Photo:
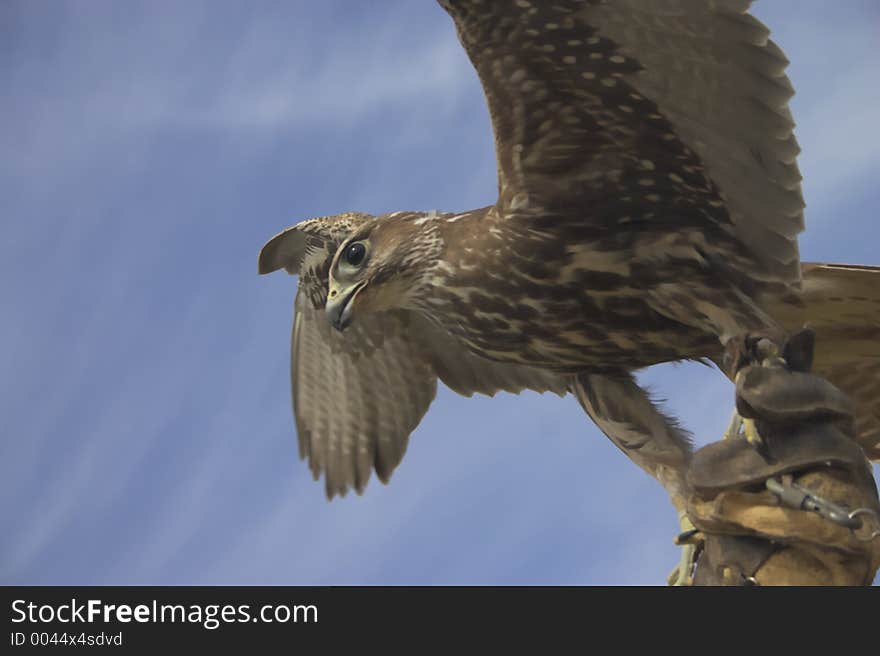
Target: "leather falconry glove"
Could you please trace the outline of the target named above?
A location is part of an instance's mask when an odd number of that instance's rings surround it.
[[[695,530],[682,534],[679,539],[697,545],[694,585],[870,585],[880,567],[880,503],[870,464],[854,439],[853,408],[848,398],[828,381],[809,373],[812,360],[812,333],[806,330],[791,337],[783,350],[783,358],[773,357],[773,348],[762,354],[758,347],[758,364],[744,365],[736,374],[736,399],[738,412],[745,422],[751,422],[762,440],[758,447],[739,436],[707,445],[695,453],[686,478],[692,491],[686,510]]]

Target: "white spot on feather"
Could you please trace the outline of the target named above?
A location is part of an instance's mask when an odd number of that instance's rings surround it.
[[[429,221],[434,220],[438,218],[438,210],[431,210],[427,215],[414,221],[414,225],[421,225]]]

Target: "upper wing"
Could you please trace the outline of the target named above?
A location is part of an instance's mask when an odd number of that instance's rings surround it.
[[[803,228],[803,202],[795,157],[799,151],[787,102],[794,91],[784,73],[787,61],[761,23],[748,14],[749,0],[579,0],[487,2],[480,0],[438,0],[453,18],[461,41],[480,76],[493,122],[498,169],[500,209],[509,215],[522,212],[576,216],[586,223],[615,226],[653,213],[655,223],[664,214],[674,222],[712,222],[738,236],[773,279],[795,284],[800,274],[796,236]]]
[[[310,220],[285,230],[267,243],[260,254],[259,271],[264,274],[282,268],[300,276],[292,334],[291,351],[292,398],[301,458],[307,458],[315,479],[324,473],[327,496],[344,495],[350,487],[362,492],[373,469],[384,483],[404,456],[410,433],[417,427],[435,395],[438,376],[454,390],[469,396],[474,393],[493,394],[500,390],[517,393],[524,389],[565,393],[569,382],[564,377],[526,367],[491,362],[467,352],[461,344],[417,314],[405,311],[364,314],[342,333],[332,328],[324,316],[329,268],[336,250],[351,231],[370,216],[349,214]]]

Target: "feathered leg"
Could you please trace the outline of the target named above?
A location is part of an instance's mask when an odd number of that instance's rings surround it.
[[[685,477],[692,450],[690,438],[675,421],[663,413],[627,372],[614,375],[582,374],[575,377],[574,392],[583,408],[604,434],[634,462],[663,485],[678,513],[682,535],[687,535],[693,527],[688,518],[685,510],[688,493]],[[695,555],[695,545],[682,542],[681,561],[669,578],[673,584],[689,584]]]
[[[723,370],[735,381],[737,372],[749,365],[766,363],[777,360],[782,354],[788,337],[784,328],[751,298],[734,285],[706,272],[704,276],[672,284],[661,285],[651,292],[655,309],[660,313],[717,337],[724,350]],[[726,435],[730,437],[738,436],[741,430],[744,438],[757,450],[763,451],[765,445],[753,421],[741,419],[736,411]]]
[[[690,438],[677,424],[674,420],[664,414],[651,400],[646,391],[639,386],[629,373],[621,373],[616,375],[598,374],[581,374],[575,377],[574,392],[583,408],[605,435],[634,462],[663,485],[677,510],[684,511],[686,494],[685,475],[692,450]]]

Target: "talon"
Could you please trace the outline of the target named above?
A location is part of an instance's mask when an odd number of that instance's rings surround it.
[[[766,361],[780,360],[780,348],[772,341],[766,338],[762,338],[758,342],[755,348],[755,353],[758,360],[762,362],[763,366],[768,366]]]
[[[787,367],[786,361],[781,355],[783,351],[779,345],[785,341],[766,337],[751,337],[747,335],[736,340],[732,340],[727,345],[728,354],[733,356],[732,361],[739,365],[733,367],[732,371],[735,384],[739,385],[746,365],[752,364],[764,367]],[[750,445],[766,460],[771,460],[767,444],[757,428],[753,419],[741,417],[736,410],[724,435],[725,440],[739,437],[741,433]]]
[[[748,443],[766,459],[770,459],[768,448],[764,439],[760,434],[755,424],[754,420],[741,417],[738,412],[734,411],[730,423],[723,436],[724,439],[737,439],[744,437]]]
[[[780,345],[788,343],[783,334],[776,335],[771,332],[767,337],[754,334],[745,334],[726,341],[723,365],[730,376],[734,378],[742,369],[750,364],[768,366],[785,366],[784,351]]]
[[[694,545],[683,545],[682,550],[681,561],[673,570],[667,579],[668,585],[675,587],[691,586],[694,584],[693,571],[695,562],[696,548]]]
[[[679,533],[674,539],[674,543],[678,546],[690,545],[691,544],[696,544],[702,541],[702,532],[695,528]]]
[[[764,449],[766,448],[766,444],[762,436],[760,435],[753,419],[742,419],[743,434],[748,443],[758,450]]]
[[[772,459],[766,442],[759,432],[753,419],[742,418],[743,435],[748,443],[753,447],[758,454],[768,461]]]
[[[723,436],[723,439],[734,439],[740,437],[743,425],[743,420],[737,411],[734,411],[730,423]]]
[[[686,515],[681,515],[679,521],[681,531],[674,539],[675,544],[682,547],[680,561],[667,577],[667,583],[671,586],[692,586],[694,582],[693,574],[699,546],[703,543],[702,532],[695,528],[691,521]]]

